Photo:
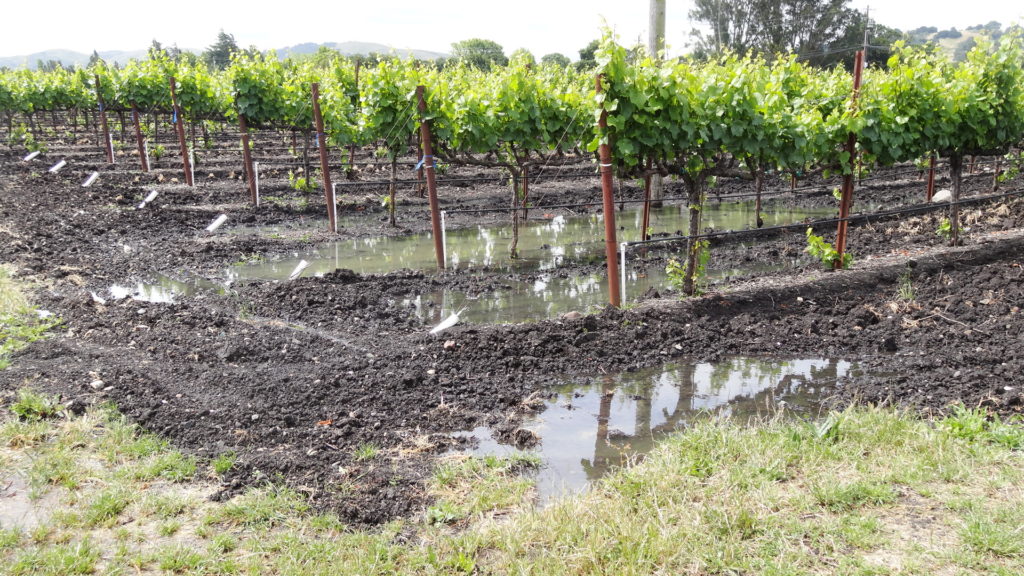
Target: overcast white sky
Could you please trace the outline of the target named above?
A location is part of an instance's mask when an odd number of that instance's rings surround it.
[[[360,41],[381,43],[397,49],[415,48],[448,53],[452,42],[477,37],[498,41],[508,53],[523,46],[538,56],[558,51],[576,60],[579,49],[598,36],[604,21],[614,28],[624,44],[647,39],[649,0],[512,0],[505,2],[478,0],[450,0],[430,2],[406,0],[386,0],[273,2],[273,7],[261,7],[262,2],[236,2],[185,0],[170,2],[52,0],[38,3],[19,0],[10,0],[0,12],[0,56],[18,56],[49,49],[67,49],[88,53],[95,50],[130,50],[146,48],[154,38],[165,44],[199,51],[213,43],[220,28],[234,35],[240,46],[254,45],[261,49],[281,48],[299,43]],[[1024,3],[1017,0],[876,0],[870,15],[883,24],[904,29],[929,26],[962,28],[995,20],[1005,23],[1024,22]],[[673,54],[683,52],[689,40],[690,22],[688,14],[694,0],[667,0],[667,41]],[[871,0],[853,0],[851,5],[862,10]]]

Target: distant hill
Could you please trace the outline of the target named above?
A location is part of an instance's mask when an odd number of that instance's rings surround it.
[[[0,57],[0,67],[17,68],[24,67],[35,69],[39,61],[47,62],[52,60],[61,62],[64,66],[69,67],[76,65],[87,66],[92,53],[87,54],[68,50],[54,49],[20,56]],[[147,54],[147,49],[129,51],[101,51],[97,53],[109,64],[116,62],[124,65],[131,59],[145,58]]]
[[[983,25],[970,26],[962,30],[955,28],[951,28],[947,30],[939,30],[934,27],[922,27],[908,32],[912,40],[919,43],[933,42],[949,57],[955,61],[962,61],[967,53],[975,44],[977,38],[984,34],[997,38],[1007,30],[996,20]]]
[[[435,60],[441,58],[449,58],[449,54],[416,49],[402,48],[396,48],[382,44],[366,42],[350,41],[339,43],[305,43],[275,50],[280,58],[285,58],[292,56],[314,54],[322,45],[333,49],[347,56],[381,54],[387,55],[392,53],[400,57],[412,56],[414,58],[422,60]]]
[[[282,59],[292,56],[314,54],[322,45],[332,48],[347,56],[378,54],[394,54],[400,57],[412,56],[414,58],[424,60],[433,60],[450,57],[448,54],[416,49],[397,49],[383,44],[351,41],[339,43],[305,43],[276,50],[277,55]],[[36,69],[38,62],[60,61],[66,67],[87,65],[92,55],[68,50],[54,49],[20,56],[0,57],[0,67]],[[144,59],[149,54],[147,49],[129,51],[100,51],[99,55],[109,64],[119,63],[123,65],[132,59]]]

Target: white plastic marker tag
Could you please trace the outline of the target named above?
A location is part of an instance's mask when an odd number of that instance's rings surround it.
[[[138,205],[138,209],[142,209],[147,204],[155,199],[158,195],[157,191],[153,190],[143,199],[143,201]]]
[[[430,330],[429,334],[435,335],[457,324],[460,319],[459,315],[461,314],[462,310],[454,313],[442,322]]]
[[[97,180],[99,176],[99,172],[93,172],[82,185],[82,187],[89,187]]]
[[[302,260],[300,262],[292,272],[289,277],[289,280],[294,280],[299,277],[302,273],[309,265],[308,261]]]
[[[51,173],[55,173],[57,172],[67,164],[65,160],[62,160],[56,164],[49,169],[48,171]]]
[[[256,207],[259,208],[260,206],[260,182],[259,175],[260,163],[255,161],[254,166],[254,177],[256,196]]]
[[[205,230],[208,232],[213,232],[223,224],[228,218],[226,214],[220,214]]]
[[[23,160],[24,162],[28,162],[39,156],[40,152],[41,151],[33,151],[24,157]]]

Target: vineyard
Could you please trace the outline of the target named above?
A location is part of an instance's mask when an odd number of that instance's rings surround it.
[[[639,57],[606,36],[590,73],[518,60],[486,72],[457,64],[440,69],[397,58],[366,66],[343,58],[320,64],[241,55],[223,72],[159,56],[125,66],[53,71],[0,70],[0,262],[34,285],[39,322],[52,322],[51,335],[1,359],[0,392],[10,399],[24,385],[60,394],[70,410],[112,401],[127,417],[201,459],[237,453],[237,465],[223,478],[223,497],[269,479],[280,479],[354,523],[375,524],[420,513],[428,504],[423,485],[438,455],[474,444],[464,433],[487,427],[499,442],[530,450],[545,440],[524,424],[559,383],[586,382],[681,361],[717,362],[736,357],[833,359],[858,363],[858,372],[835,377],[824,405],[889,402],[939,412],[958,402],[1010,415],[1022,411],[1024,303],[1024,39],[1007,33],[995,45],[981,40],[962,64],[921,48],[898,46],[885,69],[819,70],[791,58],[773,61],[730,55],[705,63]],[[664,177],[664,196],[652,197],[651,178]],[[610,440],[606,413],[594,426]],[[780,386],[770,401],[788,401]]]

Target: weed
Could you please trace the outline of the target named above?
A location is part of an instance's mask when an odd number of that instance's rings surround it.
[[[374,459],[379,453],[379,448],[375,445],[371,443],[363,443],[358,446],[353,454],[353,458],[357,461],[366,461]]]
[[[950,240],[952,236],[952,226],[951,222],[949,218],[943,218],[936,229],[936,234],[946,240]]]
[[[834,267],[839,258],[838,251],[829,243],[825,242],[822,237],[813,234],[813,229],[809,227],[806,232],[807,241],[808,245],[805,251],[822,262],[826,266],[830,268]],[[841,267],[845,269],[849,268],[853,262],[853,256],[849,252],[845,252],[842,257]]]
[[[18,399],[12,404],[11,409],[22,421],[38,421],[58,415],[60,411],[60,405],[57,398],[40,394],[28,389],[23,388],[18,391]]]
[[[232,469],[237,459],[237,455],[233,451],[229,451],[220,454],[210,462],[215,475],[222,476]]]
[[[910,269],[906,269],[899,277],[898,282],[897,296],[904,301],[911,302],[915,300],[915,293],[912,281]]]

